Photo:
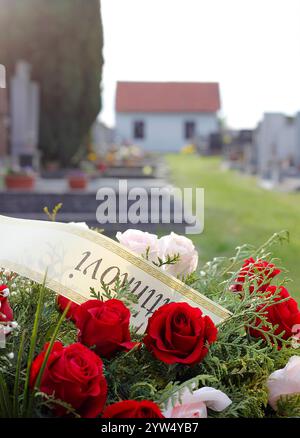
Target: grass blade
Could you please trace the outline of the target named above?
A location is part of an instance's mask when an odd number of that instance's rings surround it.
[[[25,340],[26,332],[24,331],[21,338],[18,354],[17,362],[16,367],[15,378],[13,394],[13,416],[14,418],[18,418],[19,410],[19,402],[18,404],[19,396],[19,387],[21,368],[24,349]]]
[[[28,407],[27,412],[27,416],[31,417],[29,416],[32,414],[32,410],[34,397],[34,392],[40,389],[40,387],[42,379],[48,360],[53,347],[54,343],[56,340],[59,330],[63,322],[70,307],[71,303],[69,303],[66,307],[54,329],[53,333],[46,352],[40,369],[35,383],[35,389],[32,393],[29,399]]]
[[[0,395],[1,413],[2,418],[10,418],[12,413],[10,395],[5,381],[1,372],[0,373]]]
[[[28,402],[29,384],[30,378],[30,374],[32,362],[34,358],[36,345],[37,341],[38,331],[39,324],[42,311],[45,292],[45,279],[43,284],[40,288],[40,290],[38,302],[34,320],[33,329],[30,341],[30,345],[27,363],[25,382],[24,388],[23,411],[23,415],[26,415]]]

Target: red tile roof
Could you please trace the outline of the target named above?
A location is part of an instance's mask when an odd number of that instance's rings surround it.
[[[116,111],[119,112],[217,112],[220,108],[219,83],[166,82],[118,82],[116,96]]]

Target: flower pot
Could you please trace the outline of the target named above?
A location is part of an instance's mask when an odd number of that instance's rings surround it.
[[[85,176],[69,176],[68,179],[69,188],[72,190],[83,190],[87,188],[88,182],[88,178]]]
[[[35,177],[32,175],[14,174],[10,174],[12,175],[6,175],[5,180],[5,185],[7,189],[20,190],[31,190],[34,188],[35,184]]]
[[[45,169],[49,172],[55,172],[59,170],[60,168],[60,163],[57,161],[47,161],[45,164]]]
[[[107,168],[107,165],[105,163],[101,162],[97,164],[98,177],[99,175],[103,175],[105,172]]]
[[[123,161],[123,165],[126,167],[133,167],[137,166],[138,162],[139,161],[135,158],[127,158],[129,159],[124,159]]]

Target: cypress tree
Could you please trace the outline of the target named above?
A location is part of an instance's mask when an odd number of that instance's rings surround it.
[[[44,160],[56,159],[64,166],[69,165],[73,156],[84,143],[90,128],[101,108],[100,87],[103,61],[102,54],[103,38],[100,5],[100,0],[0,0],[0,62],[7,67],[8,79],[14,72],[17,60],[27,60],[32,66],[32,78],[40,84],[41,98],[40,131],[40,146]]]

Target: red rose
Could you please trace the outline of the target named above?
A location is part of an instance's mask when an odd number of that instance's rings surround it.
[[[159,408],[155,403],[146,400],[142,401],[128,400],[124,400],[111,405],[106,408],[103,414],[103,418],[164,418],[164,417]]]
[[[256,260],[255,261],[252,257],[245,260],[243,265],[234,283],[231,287],[232,292],[242,292],[245,281],[249,281],[254,283],[250,285],[250,292],[252,292],[256,289],[258,291],[265,291],[268,287],[271,280],[281,272],[274,264],[260,259]]]
[[[80,306],[67,298],[61,295],[58,295],[57,300],[57,304],[61,312],[65,312],[64,311],[69,303],[71,303],[66,315],[66,317],[74,322],[75,322],[75,317],[77,310]]]
[[[79,343],[75,343],[68,346],[64,347],[61,342],[55,342],[52,350],[49,356],[45,370],[41,381],[40,390],[47,394],[54,394],[56,399],[59,399],[71,405],[82,417],[89,418],[93,418],[99,415],[102,411],[106,400],[107,390],[107,384],[103,374],[103,364],[101,360],[98,356],[83,345]],[[37,356],[32,364],[30,380],[30,387],[34,387],[36,380],[47,350],[49,344],[46,344],[42,353]],[[66,409],[56,404],[54,408],[56,415],[62,416],[66,414]]]
[[[13,312],[10,306],[8,299],[9,294],[9,290],[7,285],[0,285],[0,322],[8,322],[13,321]]]
[[[201,362],[208,352],[209,345],[213,343],[217,337],[217,329],[210,317],[204,316],[199,308],[195,308],[186,303],[170,303],[159,308],[149,319],[144,342],[148,350],[151,351],[156,358],[168,364],[181,363],[191,365]]]
[[[79,308],[76,315],[76,325],[79,330],[79,341],[90,347],[95,346],[96,353],[103,357],[110,358],[116,352],[124,349],[129,350],[136,344],[131,342],[129,329],[130,313],[129,309],[119,300],[112,299],[105,302],[98,300],[90,300],[82,304]]]
[[[297,303],[289,294],[285,287],[281,286],[279,289],[279,293],[274,299],[276,303],[269,306],[264,309],[265,305],[260,305],[257,310],[266,312],[265,316],[268,322],[272,324],[273,326],[278,325],[274,333],[278,335],[284,332],[283,339],[287,340],[293,336],[293,328],[296,324],[300,324],[300,311]],[[265,338],[262,332],[252,328],[249,331],[252,336]],[[272,295],[277,294],[278,288],[275,286],[269,286],[266,291]],[[262,320],[258,317],[255,321],[255,326],[259,326]],[[263,326],[259,329],[268,332],[271,328]],[[288,300],[281,302],[277,302],[287,298]]]

